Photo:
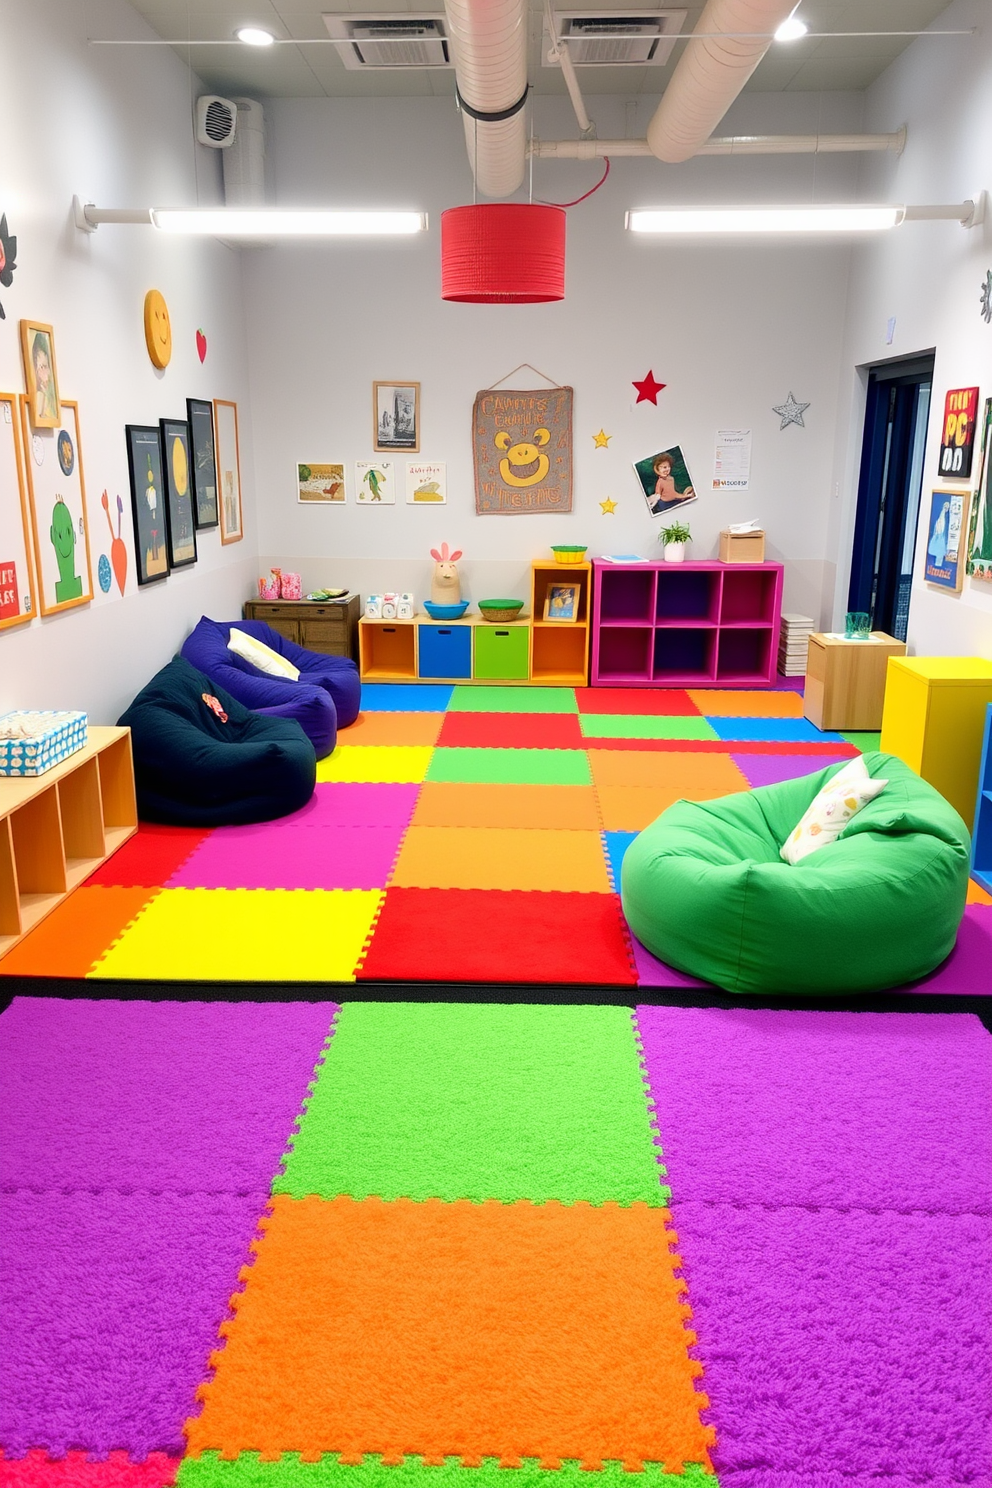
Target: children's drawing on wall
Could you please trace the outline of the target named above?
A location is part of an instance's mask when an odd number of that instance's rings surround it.
[[[133,524],[137,582],[142,586],[167,578],[169,570],[164,482],[159,428],[152,426],[127,425],[126,432]]]
[[[374,447],[376,451],[401,451],[418,452],[420,447],[419,405],[421,384],[414,382],[401,383],[376,381],[373,385]]]
[[[956,592],[960,590],[964,572],[962,560],[968,500],[967,493],[936,491],[932,492],[925,571],[925,581],[929,584]]]
[[[573,390],[563,385],[541,390],[484,390],[477,393],[473,414],[473,436],[477,514],[534,514],[544,512],[570,512],[572,508],[572,424]]]
[[[163,450],[170,570],[194,564],[197,557],[193,502],[190,475],[189,427],[185,420],[161,419],[160,426]]]
[[[64,422],[61,427],[34,435],[46,445],[42,461],[28,462],[28,471],[35,560],[41,613],[46,615],[89,602],[93,596],[88,532],[77,404],[64,400],[61,405]]]
[[[695,500],[696,496],[681,447],[676,445],[635,462],[634,469],[646,500],[651,515],[660,515]]]
[[[307,504],[340,504],[346,501],[344,464],[340,462],[300,462],[297,467],[298,483],[298,501]]]
[[[446,504],[446,462],[406,462],[406,504],[424,505]]]
[[[394,465],[389,460],[376,462],[356,462],[355,470],[356,504],[375,505],[395,504]]]
[[[119,493],[116,498],[117,517],[116,534],[110,512],[108,493],[105,489],[102,494],[101,501],[111,535],[109,562],[120,593],[123,597],[125,590],[127,571],[127,549],[122,537],[123,501]]]
[[[973,581],[992,586],[992,398],[987,398],[984,407],[979,482],[974,495],[969,532],[967,569]]]
[[[34,429],[49,429],[59,427],[61,416],[55,356],[53,328],[49,325],[22,320],[20,325],[27,403],[31,424]]]

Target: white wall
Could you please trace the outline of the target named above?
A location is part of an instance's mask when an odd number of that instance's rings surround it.
[[[624,230],[624,210],[666,201],[846,200],[854,194],[858,162],[852,156],[705,158],[674,168],[649,160],[618,160],[604,189],[568,214],[567,299],[561,304],[505,307],[453,305],[440,300],[439,215],[444,208],[473,200],[461,126],[449,100],[392,100],[277,100],[266,105],[275,188],[281,204],[402,205],[428,210],[431,230],[421,239],[356,244],[296,244],[253,250],[244,255],[262,562],[301,568],[306,586],[340,581],[362,590],[413,588],[422,597],[430,576],[429,548],[443,540],[463,549],[466,595],[526,594],[528,565],[554,541],[588,543],[591,554],[632,551],[655,557],[658,520],[649,517],[630,462],[674,443],[682,444],[700,500],[684,509],[694,535],[693,557],[714,556],[721,526],[757,516],[768,530],[768,555],[787,562],[786,606],[817,616],[833,600],[834,572],[825,559],[850,246],[839,242],[682,244],[636,239]],[[477,517],[474,512],[470,431],[473,396],[525,360],[575,390],[575,478],[572,516]],[[422,382],[422,458],[447,461],[449,504],[442,508],[356,506],[306,507],[296,502],[296,462],[371,459],[371,383],[392,377]],[[840,131],[860,128],[860,95],[746,95],[725,120],[726,132]],[[747,495],[710,495],[715,430],[721,426],[753,429],[752,491]],[[598,164],[540,161],[535,166],[534,197],[567,202],[596,182]],[[642,135],[656,100],[594,99],[600,136]],[[546,138],[575,136],[567,100],[537,99],[537,132]],[[791,392],[810,404],[805,427],[781,430],[772,409]],[[655,406],[636,403],[631,382],[649,370],[668,385]],[[594,449],[592,435],[602,426],[613,437],[607,451]],[[616,515],[603,516],[598,503],[608,495],[620,502]]]
[[[193,145],[190,97],[200,90],[168,48],[101,48],[88,45],[88,37],[152,35],[125,0],[0,0],[0,92],[5,120],[0,204],[19,243],[12,287],[0,292],[7,318],[0,323],[0,390],[24,391],[17,322],[23,317],[53,324],[61,393],[78,399],[95,596],[94,603],[0,633],[0,711],[13,707],[81,707],[97,722],[112,721],[153,672],[169,659],[201,612],[230,616],[239,612],[257,566],[249,415],[239,253],[215,243],[170,240],[146,228],[101,228],[92,236],[81,235],[71,223],[70,204],[74,193],[105,206],[179,205],[220,199],[217,155]],[[139,592],[135,579],[124,425],[184,416],[187,396],[232,398],[240,404],[246,540],[222,548],[218,531],[200,535],[198,564]],[[116,495],[124,497],[129,570],[125,596],[101,594],[96,575],[97,558],[109,548],[110,534],[99,498],[106,488],[116,518]],[[160,288],[170,308],[174,340],[173,360],[163,373],[153,369],[144,346],[142,310],[145,291]],[[199,326],[209,339],[206,363],[201,367],[193,340]]]
[[[992,654],[992,591],[966,579],[959,597],[929,588],[922,582],[930,490],[950,486],[936,474],[945,394],[949,388],[979,385],[981,402],[992,393],[992,329],[980,316],[980,286],[992,262],[992,204],[985,226],[967,231],[954,223],[909,223],[855,250],[842,364],[848,369],[842,390],[838,474],[839,500],[835,503],[831,542],[839,556],[836,615],[842,617],[846,601],[857,490],[863,396],[856,367],[935,347],[935,369],[909,630],[909,650],[918,654]],[[987,0],[956,0],[933,25],[941,29],[977,27],[974,37],[918,38],[866,93],[865,129],[875,131],[908,126],[908,144],[901,159],[867,158],[862,168],[861,199],[900,203],[954,203],[992,187],[992,16]],[[888,318],[897,321],[892,346],[885,344]],[[976,450],[973,486],[978,484]]]

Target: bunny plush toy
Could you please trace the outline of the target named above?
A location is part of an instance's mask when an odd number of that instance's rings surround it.
[[[463,556],[461,550],[449,551],[447,543],[443,543],[440,550],[431,549],[431,555],[435,562],[431,591],[431,603],[444,605],[457,604],[461,599],[459,578],[456,563]]]

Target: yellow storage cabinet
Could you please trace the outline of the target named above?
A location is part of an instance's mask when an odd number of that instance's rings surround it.
[[[955,807],[970,829],[974,815],[986,707],[992,700],[992,661],[976,657],[891,657],[888,662],[880,744],[881,751],[896,755],[932,785]]]

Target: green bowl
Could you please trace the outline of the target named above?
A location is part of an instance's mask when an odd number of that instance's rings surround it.
[[[491,599],[478,602],[479,611],[483,618],[494,623],[506,623],[516,618],[523,607],[523,601],[512,599]]]

